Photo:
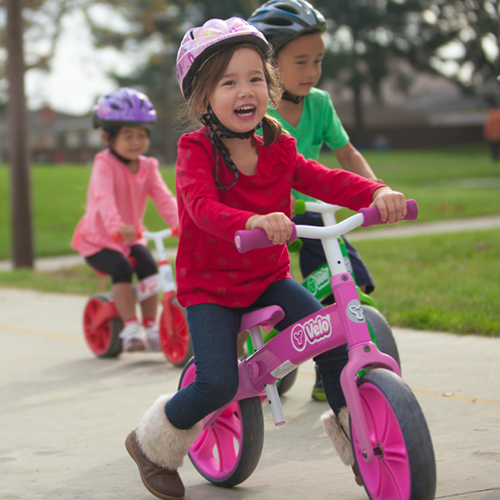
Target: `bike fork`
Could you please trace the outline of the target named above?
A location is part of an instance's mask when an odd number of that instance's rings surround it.
[[[379,351],[376,345],[372,342],[361,304],[357,295],[353,280],[349,273],[341,273],[332,277],[331,284],[338,307],[341,313],[341,317],[344,329],[349,346],[349,361],[341,373],[341,383],[348,407],[353,427],[356,431],[363,456],[367,463],[371,463],[375,457],[357,385],[357,381],[360,371],[371,368],[385,368],[401,376],[401,372],[397,363],[393,358]]]

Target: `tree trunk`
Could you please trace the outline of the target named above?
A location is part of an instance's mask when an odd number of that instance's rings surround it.
[[[163,71],[164,75],[164,104],[165,108],[164,115],[165,120],[164,141],[164,147],[165,161],[167,165],[175,165],[177,155],[176,134],[175,136],[174,110],[172,82],[172,67],[175,67],[175,59],[167,52],[165,59]],[[167,43],[167,51],[169,50],[169,46]]]
[[[28,157],[27,117],[24,81],[25,68],[23,50],[23,35],[22,4],[21,0],[6,0],[7,18],[6,42],[8,50],[7,72],[9,89],[9,100],[7,106],[8,144],[8,151],[10,168],[11,190],[12,258],[15,268],[24,267],[33,268],[33,245],[31,211],[31,194],[30,171]]]

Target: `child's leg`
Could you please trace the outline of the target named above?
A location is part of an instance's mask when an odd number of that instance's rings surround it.
[[[130,263],[126,257],[119,252],[108,249],[104,249],[91,256],[85,258],[86,261],[90,266],[103,273],[111,276],[113,297],[120,316],[124,322],[128,321],[136,316],[135,307],[136,302],[134,293],[131,285],[132,281],[132,268]]]
[[[126,323],[133,319],[137,320],[136,313],[136,300],[134,291],[131,283],[114,283],[112,287],[113,298],[117,309],[124,323]]]
[[[136,300],[132,285],[132,267],[128,259],[122,253],[109,249],[105,249],[93,255],[86,258],[87,263],[92,267],[103,273],[110,275],[112,280],[112,290],[114,302],[120,316],[124,323],[124,328],[120,334],[123,341],[123,347],[124,351],[139,351],[145,349],[145,338],[144,332],[136,316]]]
[[[168,395],[161,396],[144,415],[138,427],[127,437],[126,444],[127,449],[138,466],[144,484],[149,491],[160,498],[184,498],[184,487],[177,472],[192,443],[198,438],[202,429],[201,420],[208,414],[229,402],[235,395],[238,385],[238,376],[236,350],[236,336],[241,319],[241,311],[210,304],[201,304],[188,308],[188,319],[196,363],[196,381],[172,396]]]
[[[145,245],[133,245],[130,250],[130,255],[135,259],[135,271],[139,280],[143,280],[158,273],[158,267],[150,250]],[[140,304],[141,310],[143,314],[143,318],[156,318],[158,303],[158,295],[154,295],[146,299]]]
[[[196,365],[196,382],[178,392],[166,407],[166,414],[171,423],[181,429],[189,428],[209,414],[228,403],[236,393],[238,384],[237,334],[244,309],[237,309],[211,304],[199,304],[187,308],[187,316]]]
[[[351,263],[356,282],[360,289],[364,293],[369,294],[374,291],[375,287],[375,283],[366,266],[362,260],[360,255],[350,242],[343,236],[346,247],[347,252]]]
[[[147,349],[155,351],[161,351],[161,346],[159,336],[159,331],[157,323],[158,299],[158,294],[154,294],[141,302],[140,305],[143,324],[146,331]],[[145,279],[158,273],[158,267],[149,249],[143,245],[135,245],[131,247],[131,255],[135,260],[135,269],[137,276],[140,281]]]
[[[326,258],[321,241],[316,239],[302,238],[303,245],[299,254],[299,263],[302,275],[305,278],[314,271],[326,263]],[[293,222],[296,224],[302,224],[316,226],[323,226],[321,214],[317,214],[309,212],[293,216]]]
[[[143,319],[153,319],[156,321],[158,306],[158,294],[154,294],[146,299],[142,302],[140,304],[142,316]]]

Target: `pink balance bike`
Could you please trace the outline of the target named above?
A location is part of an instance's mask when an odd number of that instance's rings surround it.
[[[367,494],[371,500],[431,500],[435,499],[436,479],[435,460],[431,438],[425,419],[417,400],[406,383],[402,380],[398,363],[390,356],[381,352],[371,338],[353,279],[347,271],[337,237],[359,226],[382,224],[377,207],[365,209],[337,224],[325,227],[297,226],[294,237],[318,238],[322,241],[332,275],[331,286],[337,302],[301,320],[264,343],[261,330],[268,331],[285,317],[281,308],[273,306],[244,314],[239,333],[249,330],[256,351],[239,363],[239,388],[232,402],[203,419],[204,431],[189,449],[189,456],[196,469],[209,481],[218,486],[235,486],[246,480],[257,466],[263,449],[264,426],[261,402],[267,397],[275,424],[282,425],[285,421],[276,383],[303,363],[322,353],[347,343],[349,347],[349,360],[341,375],[341,383],[349,411],[353,451]],[[236,247],[242,252],[271,245],[264,232],[258,229],[250,231],[239,231],[235,238]],[[188,386],[197,376],[193,359],[184,368],[178,388]],[[415,219],[418,211],[415,201],[409,200],[407,220]]]
[[[159,292],[163,292],[161,313],[159,321],[159,331],[162,350],[167,360],[176,366],[183,367],[192,356],[192,351],[190,337],[184,309],[178,302],[176,298],[176,288],[171,265],[167,258],[163,239],[176,235],[170,228],[157,232],[143,232],[142,237],[154,241],[158,257],[158,274],[148,277],[134,286],[136,297],[138,303]],[[117,357],[122,351],[122,340],[118,337],[124,326],[114,303],[112,293],[93,295],[88,301],[84,310],[83,323],[85,338],[90,349],[97,357],[106,358]]]

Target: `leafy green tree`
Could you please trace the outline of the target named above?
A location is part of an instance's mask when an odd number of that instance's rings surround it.
[[[332,77],[353,90],[358,144],[363,142],[363,120],[362,89],[366,86],[370,88],[374,96],[380,98],[381,82],[391,72],[396,74],[401,89],[407,89],[412,78],[397,61],[404,60],[416,70],[443,75],[455,82],[465,91],[472,92],[484,83],[492,80],[498,72],[498,45],[500,0],[318,0],[313,3],[329,20],[329,39],[324,67],[325,75]]]

